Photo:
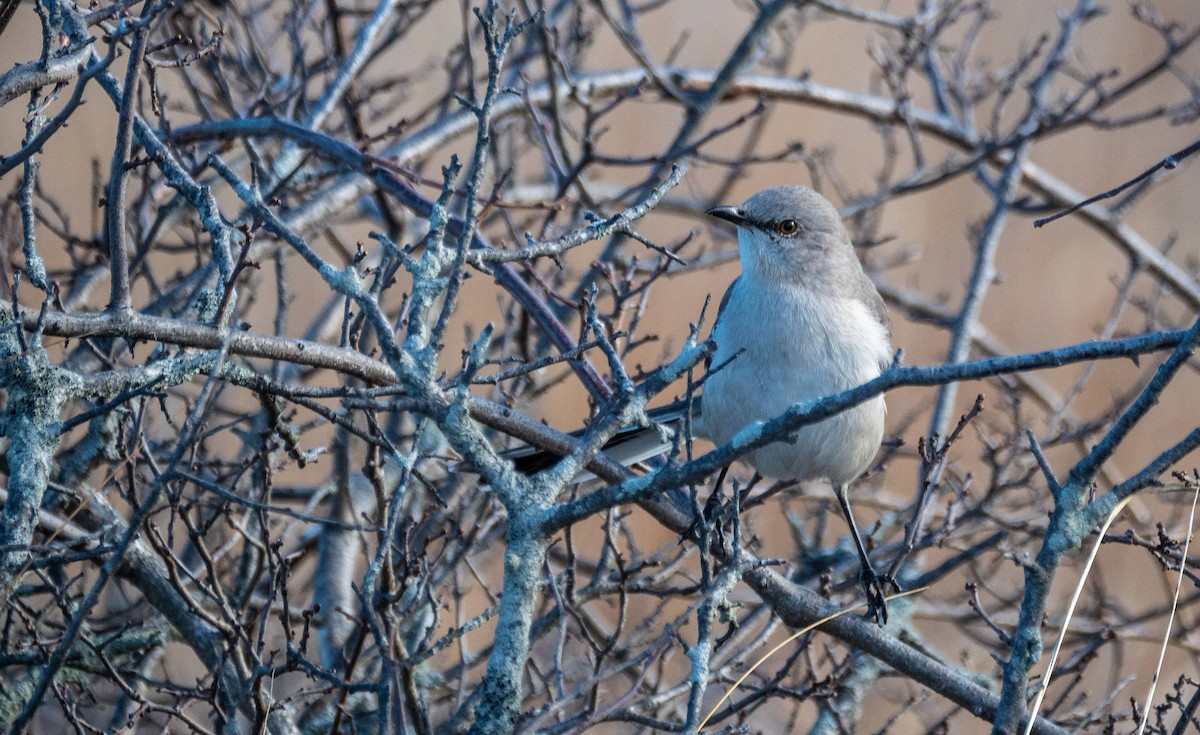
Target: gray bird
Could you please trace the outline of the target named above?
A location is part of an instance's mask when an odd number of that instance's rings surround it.
[[[804,186],[781,186],[760,191],[739,207],[714,207],[706,213],[736,225],[742,273],[725,292],[711,336],[717,345],[703,389],[702,431],[720,446],[749,424],[774,418],[796,403],[820,398],[863,384],[879,376],[891,362],[890,322],[883,300],[863,270],[835,208],[818,193]],[[860,555],[865,590],[875,616],[887,620],[882,586],[870,562],[847,500],[846,487],[867,469],[878,450],[883,437],[886,406],[882,395],[825,420],[798,430],[793,441],[770,444],[745,457],[762,476],[783,480],[830,480]]]
[[[739,207],[718,206],[706,213],[736,225],[742,273],[725,292],[711,336],[718,346],[709,364],[700,400],[693,403],[693,431],[721,446],[750,424],[775,418],[795,403],[822,398],[860,385],[878,377],[891,362],[890,323],[883,299],[864,272],[835,208],[817,192],[805,186],[780,186],[758,192]],[[869,467],[882,442],[886,409],[882,394],[833,417],[798,430],[792,441],[772,443],[744,457],[762,476],[787,481],[829,480],[855,541],[871,613],[881,622],[887,622],[883,584],[873,568],[848,504],[846,487]],[[629,465],[668,450],[664,431],[634,427],[617,435],[604,450],[611,458]],[[676,429],[681,421],[682,402],[648,413],[658,425]],[[525,472],[548,466],[546,453],[520,451],[509,454]]]

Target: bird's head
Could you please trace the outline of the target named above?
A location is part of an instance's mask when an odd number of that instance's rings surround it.
[[[833,205],[817,192],[805,186],[790,185],[770,188],[757,193],[740,206],[718,206],[707,210],[707,214],[737,225],[739,249],[744,273],[749,277],[813,287],[823,284],[836,284],[848,269],[862,273],[848,235]]]

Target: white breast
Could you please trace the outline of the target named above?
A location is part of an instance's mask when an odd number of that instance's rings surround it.
[[[703,422],[705,431],[717,444],[724,444],[749,423],[774,418],[796,402],[819,398],[857,386],[878,376],[891,355],[886,331],[863,302],[854,299],[828,297],[790,283],[785,287],[742,276],[712,333],[718,345],[703,393]],[[779,479],[807,480],[824,478],[841,485],[860,476],[872,460],[882,440],[886,408],[881,396],[798,432],[794,443],[775,443],[754,452],[748,459],[762,475]]]

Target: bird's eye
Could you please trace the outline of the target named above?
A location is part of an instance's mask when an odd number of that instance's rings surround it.
[[[776,228],[777,232],[782,235],[789,236],[795,234],[798,230],[798,223],[792,219],[786,219],[777,223]]]

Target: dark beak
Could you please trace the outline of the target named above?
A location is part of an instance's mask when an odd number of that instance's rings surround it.
[[[707,210],[706,214],[732,223],[738,226],[747,227],[752,227],[753,223],[743,215],[739,208],[731,206],[717,206]]]

